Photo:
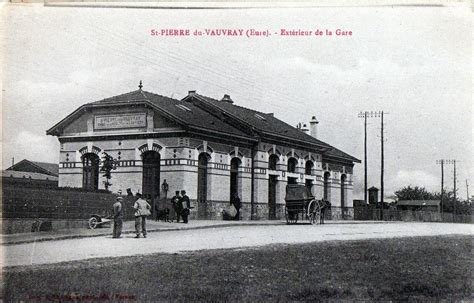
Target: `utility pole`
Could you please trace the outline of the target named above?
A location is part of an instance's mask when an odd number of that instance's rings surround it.
[[[376,118],[381,117],[381,204],[383,208],[384,194],[384,132],[384,121],[383,123],[384,111],[378,111],[372,112],[365,111],[359,113],[358,116],[360,118],[364,118],[364,162],[365,176],[364,199],[367,204],[367,118],[371,118],[375,117]]]
[[[453,212],[455,216],[456,213],[456,202],[457,204],[456,195],[456,160],[453,160],[454,170],[454,206],[453,204],[454,209]]]
[[[467,200],[467,203],[471,202],[469,200],[469,184],[467,182],[467,178],[466,180],[466,192],[467,198],[466,196]]]
[[[368,113],[366,110],[364,113],[360,112],[358,116],[360,118],[364,118],[364,199],[366,205],[367,203],[367,119]]]
[[[384,197],[384,121],[383,123],[384,112],[382,111],[380,112],[381,120],[381,196],[382,208],[383,210]],[[382,212],[382,217],[383,215],[383,211]]]
[[[440,202],[441,214],[443,214],[443,205],[444,187],[444,166],[445,160],[441,159],[442,160],[437,160],[436,163],[441,165],[441,200]]]
[[[465,183],[466,181],[466,188],[467,200],[468,204],[470,202],[469,197],[469,188],[468,181],[466,178]]]
[[[453,180],[454,184],[453,188],[454,192],[454,200],[453,209],[453,213],[456,214],[456,199],[457,195],[456,190],[457,192],[456,171],[456,164],[457,160],[453,159],[454,160],[445,160],[445,163],[449,164],[453,164],[454,171],[453,169],[454,175]]]

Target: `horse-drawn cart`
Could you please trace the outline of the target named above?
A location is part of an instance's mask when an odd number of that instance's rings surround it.
[[[296,224],[300,216],[302,220],[307,219],[310,224],[316,224],[320,222],[321,213],[324,206],[323,201],[317,200],[314,198],[305,185],[299,184],[289,184],[286,188],[286,195],[285,200],[286,204],[285,209],[285,215],[287,224]]]

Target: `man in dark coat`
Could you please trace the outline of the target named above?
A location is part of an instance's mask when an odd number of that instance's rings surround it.
[[[180,202],[181,198],[179,191],[176,191],[174,196],[171,198],[171,204],[175,213],[175,215],[177,223],[181,222],[180,221],[181,213],[182,209],[181,204]]]
[[[190,211],[191,205],[190,207],[190,202],[189,198],[186,194],[186,191],[184,190],[181,191],[181,197],[179,205],[180,204],[182,208],[181,213],[181,215],[183,219],[183,223],[188,223],[188,218]]]
[[[123,221],[122,208],[122,197],[118,196],[120,197],[117,197],[117,201],[113,204],[113,221],[114,219],[113,226],[113,238],[120,238],[122,230]]]

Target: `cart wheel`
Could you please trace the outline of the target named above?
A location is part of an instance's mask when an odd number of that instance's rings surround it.
[[[96,217],[93,217],[89,219],[89,228],[91,229],[95,229],[97,227],[98,221]]]
[[[318,224],[320,219],[321,209],[319,202],[315,200],[312,200],[308,205],[307,212],[307,216],[310,224],[315,225],[313,224]]]

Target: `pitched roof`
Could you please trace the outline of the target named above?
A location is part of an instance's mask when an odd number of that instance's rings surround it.
[[[142,93],[146,96],[147,100],[157,107],[163,110],[182,121],[184,121],[187,125],[199,128],[209,129],[218,132],[223,132],[229,134],[250,138],[247,134],[242,131],[215,117],[208,112],[190,103],[166,97],[153,93],[142,91]]]
[[[54,163],[39,162],[27,160],[28,159],[23,159],[23,160],[15,164],[8,168],[7,169],[7,170],[12,171],[33,172],[55,176],[58,176],[59,172],[59,165]]]
[[[349,160],[355,162],[360,162],[360,160],[320,140],[319,140],[308,134],[299,130],[283,121],[276,118],[271,114],[267,114],[227,102],[220,101],[209,97],[198,94],[194,94],[192,95],[220,109],[244,122],[261,132],[276,136],[298,141],[307,144],[309,143],[320,147],[326,149],[325,155]],[[187,97],[182,100],[191,100]],[[187,102],[188,105],[193,102]]]
[[[49,175],[45,174],[31,172],[27,172],[10,170],[2,170],[2,177],[11,178],[15,178],[39,180],[43,180],[58,181],[58,177],[56,176]]]
[[[54,174],[54,175],[58,175],[59,173],[59,165],[54,163],[38,162],[34,161],[34,163],[32,160],[32,164],[33,163]]]
[[[195,94],[198,97],[221,109],[244,122],[250,125],[260,131],[280,136],[297,139],[308,143],[312,143],[324,147],[330,147],[329,145],[309,135],[274,117],[273,115],[264,113],[240,106],[227,102],[223,102],[203,95]]]
[[[221,101],[205,96],[197,94],[193,94],[181,100],[174,99],[139,89],[130,92],[93,102],[85,104],[69,115],[47,131],[48,135],[59,135],[60,127],[73,119],[85,108],[128,104],[145,103],[150,105],[157,111],[180,124],[196,131],[204,130],[236,136],[249,140],[255,140],[253,134],[245,131],[240,126],[244,125],[257,132],[275,138],[280,138],[289,142],[296,142],[306,145],[311,145],[319,149],[323,150],[323,155],[361,163],[359,160],[336,148],[301,131],[283,121],[276,118],[271,114],[267,114],[230,103]],[[188,101],[190,96],[194,96],[214,108],[230,116],[239,121],[239,126],[232,123],[208,108]]]
[[[144,103],[148,104],[169,118],[184,126],[198,130],[209,130],[218,133],[224,133],[235,136],[243,137],[246,139],[252,139],[247,134],[236,128],[218,119],[199,107],[193,105],[185,102],[149,92],[140,89],[134,91],[86,104],[82,106],[47,131],[47,134],[53,135],[57,135],[57,129],[63,124],[70,120],[84,108],[102,106],[108,106],[124,104]]]

